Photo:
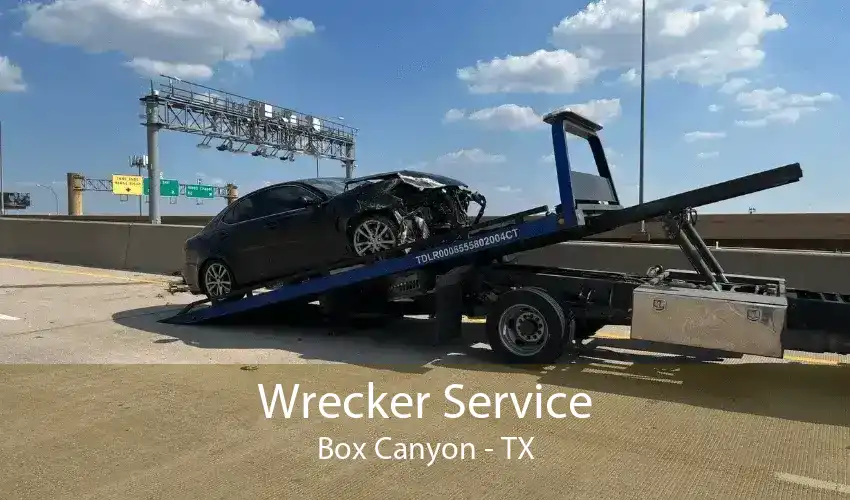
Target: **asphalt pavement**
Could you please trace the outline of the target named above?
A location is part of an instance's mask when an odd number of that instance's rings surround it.
[[[176,326],[157,322],[195,298],[171,288],[171,277],[0,259],[0,444],[2,497],[22,499],[178,498],[182,499],[375,498],[514,498],[663,499],[850,498],[850,360],[846,357],[789,352],[784,361],[755,358],[719,359],[686,350],[666,355],[627,339],[628,330],[605,328],[583,356],[532,371],[495,365],[481,341],[481,325],[471,319],[462,339],[451,346],[430,345],[427,320],[411,318],[389,325],[365,325],[343,329],[309,322],[309,309],[227,326]],[[381,393],[430,393],[421,418],[327,419],[315,414],[266,417],[258,383],[270,392],[278,383],[288,395],[297,382],[301,391],[344,395],[367,391],[370,382]],[[544,398],[553,393],[587,394],[590,418],[516,418],[511,404],[504,404],[502,418],[446,418],[445,387],[462,383],[455,396],[466,400],[474,393],[542,393]],[[359,443],[363,458],[322,460],[319,445],[322,437],[341,443]],[[382,459],[395,442],[415,456]],[[518,439],[532,439],[527,457]],[[451,458],[452,443],[463,453]]]

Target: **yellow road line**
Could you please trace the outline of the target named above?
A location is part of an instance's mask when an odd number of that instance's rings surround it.
[[[616,334],[612,334],[603,332],[599,332],[595,334],[594,333],[593,338],[605,339],[622,340],[626,340],[630,339],[630,335]]]
[[[817,364],[822,365],[837,366],[841,364],[839,361],[805,356],[799,356],[786,354],[783,358],[784,360],[789,361],[807,364]],[[629,340],[631,336],[619,334],[612,334],[603,332],[599,332],[593,336],[593,338],[617,340]]]
[[[825,365],[836,366],[840,365],[840,362],[836,360],[825,359],[810,357],[789,355],[785,355],[783,359],[789,361],[797,362],[807,364],[818,364]]]
[[[35,271],[53,272],[54,273],[76,275],[106,279],[118,279],[132,282],[163,285],[169,283],[167,279],[159,280],[155,280],[101,273],[96,273],[83,271],[64,269],[36,266],[16,264],[0,263],[0,267],[7,267]]]

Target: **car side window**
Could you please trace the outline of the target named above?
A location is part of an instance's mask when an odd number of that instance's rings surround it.
[[[233,224],[246,221],[256,217],[255,202],[255,196],[254,196],[244,198],[236,203],[222,219],[226,224]]]
[[[272,188],[260,193],[259,205],[254,215],[256,217],[262,217],[290,211],[306,207],[306,205],[303,200],[305,197],[309,199],[315,199],[314,195],[308,191],[297,186],[279,186],[281,187]]]

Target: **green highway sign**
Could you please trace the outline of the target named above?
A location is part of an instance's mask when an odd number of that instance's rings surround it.
[[[160,196],[165,197],[175,197],[179,196],[179,183],[177,180],[161,179],[160,182]],[[144,195],[149,196],[150,192],[150,187],[149,180],[146,176],[143,180],[143,191]]]
[[[211,185],[186,185],[186,197],[191,198],[202,198],[211,199],[215,197],[215,187]]]

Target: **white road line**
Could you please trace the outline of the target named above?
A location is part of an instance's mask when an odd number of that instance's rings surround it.
[[[0,320],[15,321],[17,321],[21,319],[19,318],[2,314],[0,314]]]
[[[586,373],[617,376],[622,377],[648,381],[680,385],[684,384],[682,380],[675,380],[636,374],[591,368],[583,368],[580,373]]]
[[[843,484],[829,481],[825,481],[807,477],[786,473],[776,472],[775,475],[778,480],[790,483],[806,486],[812,488],[840,493],[846,494],[850,495],[850,485]]]

